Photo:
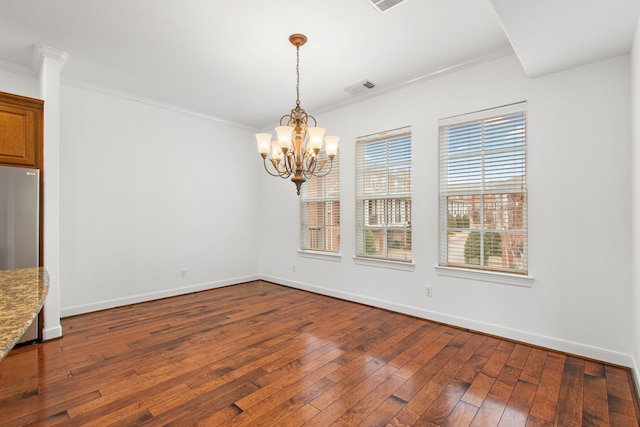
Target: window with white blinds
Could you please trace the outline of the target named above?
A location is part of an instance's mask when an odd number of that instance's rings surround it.
[[[312,177],[302,185],[300,201],[301,237],[301,249],[306,250],[328,252],[339,252],[340,246],[340,199],[339,176],[339,151],[334,158],[330,172],[326,176]],[[322,151],[319,155],[320,159],[327,158]],[[325,167],[329,166],[328,159]]]
[[[527,123],[526,102],[442,120],[439,124],[439,172],[440,182],[439,219],[440,227],[439,266],[445,266],[524,274],[528,274],[527,231],[527,175],[526,170],[527,148]]]
[[[412,262],[412,234],[411,230],[412,192],[412,148],[410,127],[357,138],[356,144],[357,192],[356,208],[357,216],[356,256],[396,261]]]

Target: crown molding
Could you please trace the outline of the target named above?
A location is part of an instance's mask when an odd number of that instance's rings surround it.
[[[61,75],[61,82],[66,85],[123,98],[170,110],[197,117],[202,118],[245,130],[256,132],[256,128],[243,124],[175,105],[150,99],[80,80],[67,77]],[[31,66],[23,65],[0,59],[0,71],[4,71],[15,74],[22,75],[37,79],[39,74],[39,70],[45,57],[64,62],[69,56],[66,52],[40,45],[43,49],[34,49],[34,61]]]
[[[66,85],[95,92],[123,98],[165,109],[179,112],[185,114],[221,123],[234,127],[255,132],[256,128],[240,123],[228,120],[215,116],[192,110],[179,106],[143,97],[126,92],[114,89],[88,82],[63,76],[62,83]]]
[[[33,55],[31,67],[33,71],[37,74],[39,74],[42,66],[42,64],[45,58],[54,60],[60,63],[60,68],[62,68],[69,56],[67,52],[48,46],[41,44],[33,44]]]
[[[15,74],[23,75],[34,78],[37,78],[37,75],[31,67],[23,65],[0,59],[0,70],[8,72]]]

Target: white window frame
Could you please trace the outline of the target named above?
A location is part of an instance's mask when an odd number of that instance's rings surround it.
[[[440,184],[439,207],[439,261],[435,271],[439,275],[531,287],[534,278],[529,275],[528,244],[528,212],[527,155],[528,149],[527,102],[513,104],[439,120],[439,178]],[[507,200],[514,197],[519,200],[515,204],[522,206],[521,225],[513,229],[490,226],[484,215],[487,206],[497,200]],[[449,240],[452,234],[466,233],[468,238],[475,231],[480,236],[478,265],[467,260],[466,248],[464,261],[451,257]],[[502,255],[493,262],[487,261],[484,237],[490,233],[498,233],[503,237],[511,234],[517,242],[518,256],[515,263],[507,257],[502,238],[500,245]],[[500,129],[501,137],[513,135],[514,143],[497,145],[484,133],[504,117],[510,120],[509,125],[514,125],[514,130]],[[468,125],[481,131],[472,131],[468,144],[457,135],[455,143],[462,151],[466,146],[475,147],[468,152],[453,153],[450,145],[449,132],[461,129]],[[508,178],[512,168],[522,171],[520,175],[498,181],[497,176],[501,174]],[[450,216],[453,212],[463,218],[462,226],[452,224]],[[466,201],[470,204],[479,205],[474,217]],[[452,173],[449,169],[453,163],[457,169]],[[511,155],[511,165],[504,159]],[[508,215],[510,206],[506,205],[505,211]],[[489,165],[491,158],[495,163]]]
[[[300,197],[300,254],[323,259],[339,256],[340,250],[340,187],[339,160],[340,154],[338,150],[332,162],[331,169],[327,175],[312,177],[302,185]],[[313,226],[309,224],[312,213],[311,207],[319,204],[325,206],[321,213],[323,220]],[[318,186],[320,190],[319,194],[310,195],[310,186]],[[324,152],[319,152],[319,159],[326,159]],[[337,206],[337,215],[334,211]],[[328,161],[325,167],[329,166]]]
[[[412,227],[412,155],[411,126],[361,137],[356,140],[356,254],[353,260],[356,264],[406,270],[413,270]],[[367,144],[375,144],[378,161],[376,164],[365,161],[365,150],[375,146]],[[368,239],[374,239],[375,253],[368,249],[367,236],[376,233]],[[392,235],[400,239],[391,239]]]

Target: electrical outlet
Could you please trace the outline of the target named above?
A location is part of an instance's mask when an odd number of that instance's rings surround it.
[[[182,278],[186,278],[187,276],[187,271],[183,269],[182,271],[181,269],[180,276]]]
[[[294,272],[295,274],[296,270],[296,266],[294,265],[292,265],[292,272]]]
[[[432,297],[432,287],[430,286],[426,286],[425,289],[425,296]]]

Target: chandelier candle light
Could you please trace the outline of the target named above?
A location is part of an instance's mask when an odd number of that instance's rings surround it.
[[[309,115],[300,107],[299,92],[299,48],[307,42],[307,37],[302,34],[292,34],[288,39],[296,48],[296,73],[297,77],[296,90],[297,97],[295,108],[288,114],[281,117],[279,126],[275,128],[277,135],[277,141],[272,141],[271,133],[260,133],[256,134],[258,149],[263,159],[265,169],[270,175],[285,178],[292,176],[291,180],[295,183],[298,196],[302,185],[308,178],[315,176],[325,176],[330,172],[333,160],[337,152],[339,137],[335,136],[328,136],[324,137],[325,129],[317,126],[316,120],[313,116]],[[327,167],[327,159],[319,159],[318,155],[323,145],[323,136],[325,145],[325,152],[329,162]],[[270,151],[271,154],[270,162],[276,173],[269,170],[267,158]],[[313,121],[313,126],[309,127],[309,120]]]

